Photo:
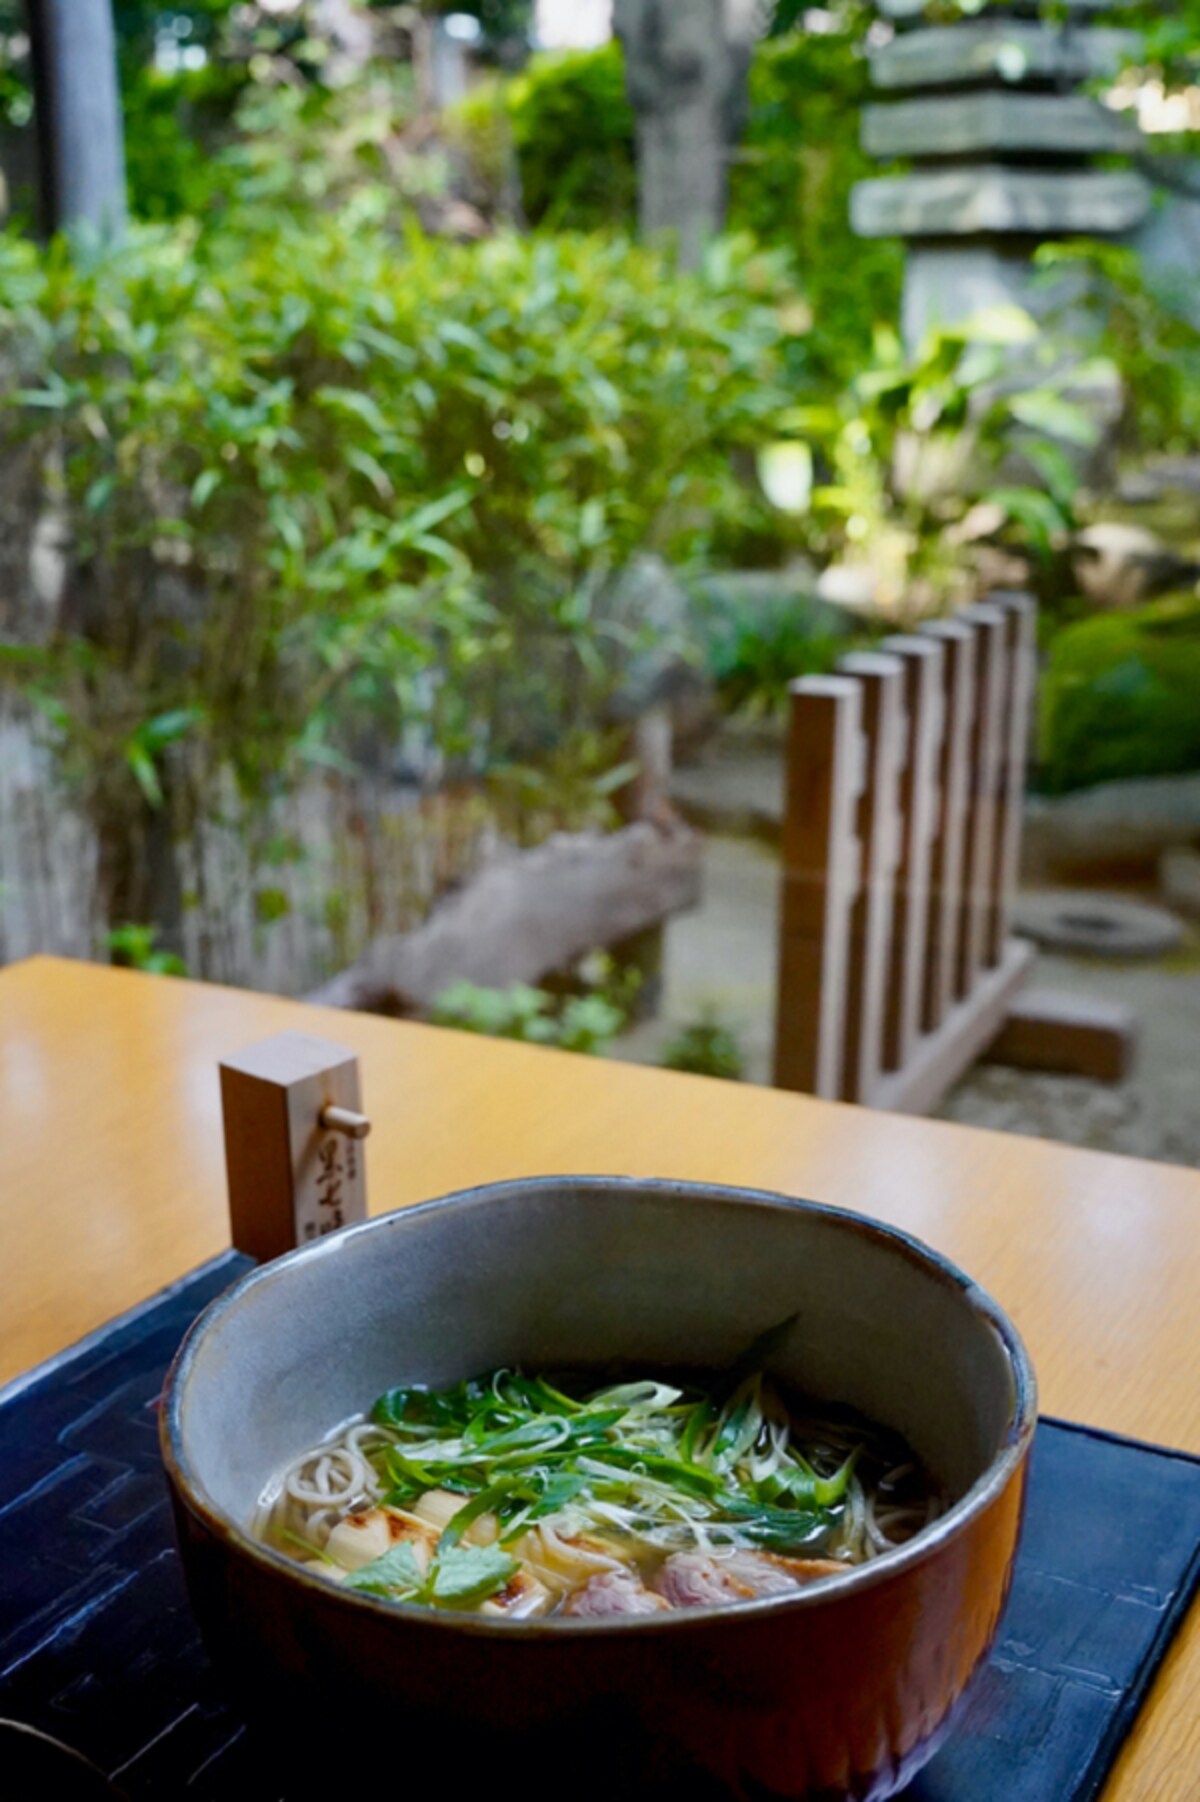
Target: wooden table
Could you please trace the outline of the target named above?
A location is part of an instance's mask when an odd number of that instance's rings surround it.
[[[371,1208],[379,1212],[492,1178],[573,1172],[649,1174],[753,1185],[867,1211],[918,1234],[963,1265],[1007,1307],[1033,1352],[1045,1411],[1200,1454],[1200,1173],[762,1090],[595,1060],[165,978],[38,958],[0,972],[0,1383],[12,1378],[227,1247],[228,1238],[216,1062],[252,1040],[286,1028],[317,1032],[360,1053],[365,1105],[374,1122],[368,1161]],[[1105,1793],[1105,1802],[1184,1802],[1200,1794],[1200,1610],[1192,1611]]]

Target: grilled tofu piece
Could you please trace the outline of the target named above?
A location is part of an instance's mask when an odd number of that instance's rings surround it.
[[[353,1572],[381,1557],[399,1543],[409,1543],[422,1575],[429,1569],[439,1534],[431,1525],[413,1516],[379,1507],[346,1516],[333,1528],[325,1547],[326,1552],[344,1571]]]
[[[520,1567],[504,1588],[481,1604],[479,1610],[481,1614],[505,1617],[511,1619],[523,1619],[542,1614],[548,1610],[554,1599],[552,1592],[535,1574],[524,1567]]]

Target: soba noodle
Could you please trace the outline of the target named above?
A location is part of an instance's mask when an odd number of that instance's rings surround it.
[[[278,1473],[261,1499],[256,1528],[264,1540],[337,1584],[394,1600],[515,1618],[556,1613],[584,1616],[657,1613],[684,1607],[722,1605],[797,1588],[877,1557],[921,1531],[941,1510],[940,1494],[903,1440],[848,1410],[809,1410],[788,1399],[747,1357],[725,1376],[667,1382],[651,1378],[596,1387],[584,1379],[554,1381],[506,1369],[438,1391],[415,1385],[393,1390]]]

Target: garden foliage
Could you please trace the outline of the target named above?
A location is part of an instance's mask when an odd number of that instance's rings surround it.
[[[783,270],[749,245],[720,244],[697,276],[678,277],[658,255],[619,239],[504,235],[465,245],[426,236],[391,186],[364,178],[370,143],[339,137],[343,161],[306,139],[306,117],[284,96],[270,136],[251,136],[227,160],[233,202],[202,220],[135,229],[119,254],[99,259],[0,237],[0,356],[9,375],[0,398],[0,455],[35,458],[69,553],[67,593],[56,631],[14,631],[8,659],[39,689],[65,766],[93,817],[114,842],[136,840],[147,811],[167,809],[176,836],[210,805],[231,773],[244,799],[266,798],[297,757],[350,760],[407,729],[463,770],[531,756],[596,723],[636,641],[636,628],[605,613],[613,578],[636,550],[650,545],[679,562],[702,556],[734,483],[730,453],[763,437],[785,401],[780,350]],[[128,894],[113,893],[113,922],[139,917]]]
[[[842,5],[827,31],[788,30],[759,43],[751,66],[746,127],[731,170],[729,227],[752,234],[759,243],[786,251],[799,271],[808,317],[796,373],[843,382],[870,347],[872,327],[897,315],[902,262],[898,244],[866,244],[851,234],[847,202],[854,182],[875,170],[858,143],[859,108],[868,91],[864,9]],[[458,116],[481,161],[494,164],[493,135],[496,106],[507,116],[517,159],[525,214],[529,224],[570,229],[632,229],[636,211],[634,116],[627,96],[621,47],[614,41],[598,50],[535,56],[518,77],[465,101]]]
[[[1061,292],[1063,301],[1050,318],[1054,335],[1106,355],[1120,372],[1124,401],[1120,447],[1127,453],[1189,452],[1200,445],[1200,318],[1194,281],[1181,270],[1148,272],[1135,249],[1095,239],[1043,246],[1036,257],[1050,297]]]
[[[1096,425],[1070,391],[1086,372],[1078,363],[1067,367],[1027,313],[1006,305],[952,326],[933,328],[910,358],[890,330],[876,333],[874,359],[837,395],[795,408],[788,418],[790,430],[812,453],[816,478],[812,492],[813,548],[823,560],[868,566],[884,605],[918,612],[970,598],[978,583],[973,552],[980,543],[1006,537],[1036,558],[1048,558],[1073,524],[1081,458],[1095,443]]]
[[[531,225],[588,230],[604,227],[631,230],[637,212],[633,111],[626,92],[624,65],[620,44],[615,40],[599,49],[533,57],[526,69],[509,83],[500,97],[511,124],[526,218]]]
[[[1052,793],[1128,777],[1161,775],[1200,767],[1200,601],[1188,597],[1170,599],[1127,613],[1114,613],[1080,621],[1059,631],[1050,647],[1041,688],[1041,783]]]
[[[510,1039],[593,1055],[601,1054],[628,1022],[626,1013],[603,995],[595,993],[558,998],[544,990],[520,983],[496,990],[460,980],[446,989],[436,1000],[430,1016],[433,1023],[488,1036]]]
[[[664,1068],[734,1081],[743,1080],[745,1072],[745,1058],[736,1033],[722,1021],[715,1009],[708,1007],[700,1011],[696,1018],[681,1027],[664,1045],[661,1062]]]

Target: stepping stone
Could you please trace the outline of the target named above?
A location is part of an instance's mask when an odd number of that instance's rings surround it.
[[[1148,957],[1161,955],[1176,949],[1183,939],[1183,925],[1173,914],[1151,905],[1130,902],[1099,891],[1063,890],[1019,895],[1013,910],[1014,931],[1046,947],[1068,952],[1119,957]]]
[[[1054,797],[1028,796],[1024,816],[1024,866],[1032,872],[1096,865],[1153,865],[1165,849],[1200,845],[1200,772],[1188,774],[1118,780]]]

